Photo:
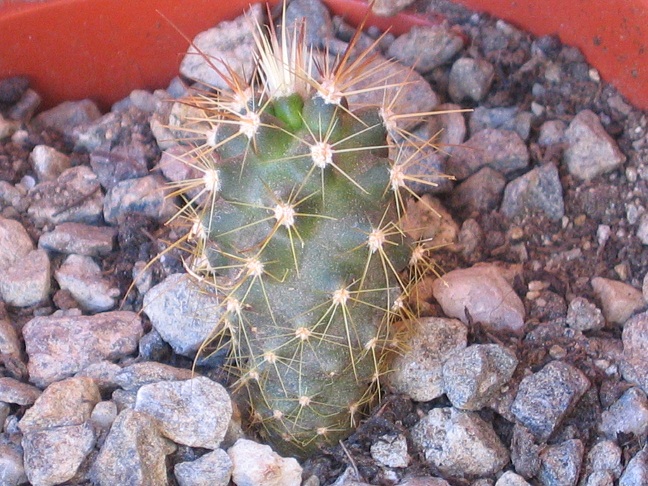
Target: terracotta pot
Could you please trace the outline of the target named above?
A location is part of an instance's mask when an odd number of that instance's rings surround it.
[[[44,98],[44,106],[50,106],[64,100],[92,97],[105,108],[135,88],[153,89],[164,86],[177,71],[182,52],[187,48],[187,42],[177,31],[190,37],[222,20],[234,18],[253,0],[182,0],[128,0],[86,0],[10,1],[0,2],[0,78],[13,75],[27,75]],[[648,109],[648,0],[593,0],[574,2],[559,0],[459,0],[475,9],[488,11],[539,34],[558,33],[565,42],[578,45],[607,80],[613,83],[638,106]],[[404,13],[392,19],[371,18],[369,24],[385,28],[391,25],[394,33],[401,33],[413,25],[431,23],[435,20]],[[367,8],[363,0],[324,0],[336,13],[344,15],[352,22],[359,22]]]

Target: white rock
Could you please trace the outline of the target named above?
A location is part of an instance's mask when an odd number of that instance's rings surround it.
[[[51,147],[44,145],[36,145],[29,156],[33,164],[37,177],[40,182],[48,180],[55,180],[62,172],[70,167],[70,160],[68,156]]]
[[[22,259],[0,273],[0,295],[6,303],[18,307],[28,307],[44,301],[48,297],[51,283],[50,262],[48,255],[44,250],[32,250]]]
[[[92,312],[100,312],[109,310],[115,307],[116,301],[120,294],[119,289],[111,286],[110,282],[102,277],[101,268],[91,257],[73,254],[68,256],[60,267],[55,273],[55,277],[61,289],[68,290],[83,309]]]
[[[227,452],[233,465],[232,479],[237,486],[300,486],[302,478],[302,469],[295,458],[283,458],[273,451],[269,446],[260,444],[246,439],[239,439]]]
[[[221,449],[217,449],[202,456],[195,461],[178,463],[174,467],[174,473],[179,485],[180,486],[229,486],[233,465],[227,453]]]
[[[23,459],[23,454],[21,450],[19,450],[18,446],[14,447],[8,444],[0,444],[0,482],[5,486],[18,486],[26,483],[27,479],[24,468]]]
[[[499,478],[495,484],[495,486],[530,486],[530,484],[521,476],[511,471],[507,471]]]
[[[23,258],[32,250],[34,246],[27,232],[21,224],[17,221],[0,217],[0,271],[4,270]]]
[[[641,291],[625,283],[618,281],[600,277],[594,277],[591,282],[595,294],[601,302],[603,313],[608,322],[616,324],[623,324],[636,312],[643,308],[646,304]]]
[[[410,459],[407,448],[407,439],[402,435],[387,434],[381,437],[372,444],[370,451],[374,460],[388,467],[399,468],[404,468],[408,466]]]

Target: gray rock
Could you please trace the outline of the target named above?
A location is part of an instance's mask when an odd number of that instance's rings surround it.
[[[390,16],[394,15],[414,2],[414,0],[375,0],[371,5],[372,11],[376,14],[382,16]]]
[[[0,140],[11,137],[15,133],[19,130],[21,125],[20,122],[4,118],[0,113]]]
[[[583,110],[576,115],[569,125],[565,133],[567,144],[562,160],[566,163],[569,173],[581,179],[589,180],[618,168],[626,161],[625,155],[621,152],[616,143],[604,129],[598,116],[590,110]]]
[[[25,473],[23,461],[23,455],[22,451],[8,444],[0,444],[0,483],[6,486],[18,486],[27,482],[27,478]]]
[[[17,221],[0,217],[0,272],[11,266],[15,263],[23,259],[33,248],[33,243],[27,232],[21,224]]]
[[[388,375],[389,384],[396,392],[408,394],[413,400],[424,402],[432,400],[444,394],[442,374],[443,363],[452,353],[467,347],[467,327],[456,319],[449,319],[430,317],[423,317],[417,323],[414,328],[415,333],[409,341],[408,350],[395,356],[392,366],[392,370]]]
[[[595,471],[587,476],[585,486],[614,486],[615,482],[615,478],[611,471]]]
[[[13,359],[20,360],[22,347],[18,337],[16,330],[7,316],[4,304],[0,301],[0,354],[4,355]]]
[[[41,394],[41,390],[31,385],[19,381],[10,377],[0,377],[0,402],[22,405],[32,405]]]
[[[468,323],[467,311],[473,320],[483,323],[486,328],[499,332],[511,332],[515,334],[521,334],[524,330],[525,309],[521,300],[497,268],[491,265],[477,265],[469,268],[453,270],[434,282],[433,287],[433,294],[447,316],[460,319],[463,323]]]
[[[192,370],[173,367],[162,363],[152,362],[135,363],[125,367],[115,375],[115,383],[125,390],[136,390],[145,385],[165,381],[173,381],[190,380],[196,376]]]
[[[550,162],[534,169],[510,182],[505,189],[501,209],[502,213],[509,218],[521,217],[539,212],[553,221],[560,221],[565,214],[562,188],[557,167]]]
[[[379,438],[371,445],[370,452],[373,459],[384,466],[395,468],[405,468],[409,465],[410,459],[407,447],[407,440],[403,435],[387,434]]]
[[[87,424],[81,425],[63,426],[42,430],[38,430],[25,433],[22,439],[22,445],[24,452],[24,464],[25,472],[31,484],[42,486],[51,486],[64,483],[74,477],[83,461],[94,448],[95,438],[93,428]]]
[[[26,124],[30,121],[38,107],[40,106],[42,99],[40,95],[32,89],[28,88],[18,102],[15,103],[8,111],[9,118]]]
[[[509,461],[508,451],[490,425],[473,412],[459,411],[453,408],[448,407],[431,409],[410,432],[414,445],[422,451],[426,461],[444,475],[463,477],[468,476],[480,477],[493,475],[500,471]]]
[[[469,215],[475,212],[480,213],[486,213],[498,207],[501,201],[504,188],[506,185],[506,180],[504,176],[497,171],[489,167],[484,167],[477,172],[466,179],[453,190],[450,201],[450,205],[465,216]]]
[[[461,146],[453,148],[447,166],[448,173],[458,179],[463,180],[483,167],[487,166],[506,175],[527,167],[529,163],[529,154],[526,145],[517,133],[508,130],[492,129],[488,128],[472,135],[468,141]]]
[[[294,26],[304,23],[304,40],[307,45],[315,47],[324,47],[326,43],[334,37],[332,20],[329,11],[323,3],[318,0],[293,0],[288,5],[286,9],[285,24],[289,28],[288,33],[292,34]]]
[[[535,436],[542,440],[548,439],[590,386],[590,382],[582,372],[570,364],[558,361],[552,361],[546,365],[539,371],[523,379],[511,408],[512,412],[518,421],[531,431]]]
[[[467,98],[473,101],[478,102],[483,99],[488,92],[494,77],[494,66],[489,62],[483,59],[461,58],[454,62],[450,72],[449,79],[448,92],[453,101],[459,103]]]
[[[551,145],[563,143],[565,140],[565,132],[568,126],[561,120],[550,120],[545,122],[541,125],[538,137],[538,144],[545,147]]]
[[[47,181],[37,184],[29,193],[31,203],[28,209],[28,213],[35,221],[37,225],[58,224],[65,222],[75,222],[91,224],[100,223],[103,209],[103,198],[98,180],[95,174],[87,166],[77,166],[66,170],[54,181]]]
[[[71,166],[69,157],[53,148],[45,145],[36,145],[30,154],[30,159],[33,165],[39,182],[56,180],[63,172]]]
[[[459,33],[452,30],[445,23],[440,25],[414,27],[407,33],[400,36],[391,44],[387,52],[387,56],[415,69],[419,72],[424,73],[431,71],[435,68],[450,61],[463,47],[463,38]]]
[[[600,429],[608,438],[615,439],[618,433],[633,434],[640,440],[645,440],[648,436],[648,400],[645,393],[638,388],[632,387],[624,392],[622,396],[606,411],[601,415]]]
[[[623,324],[634,314],[646,306],[646,304],[641,291],[627,284],[622,282],[601,277],[596,277],[591,280],[592,287],[596,296],[601,302],[603,313],[607,321],[616,324]]]
[[[255,23],[262,23],[263,11],[262,6],[257,4],[251,7],[249,11],[232,21],[226,22],[221,22],[218,26],[200,33],[194,39],[180,65],[180,73],[187,78],[197,81],[214,88],[227,89],[228,85],[220,74],[210,64],[215,63],[219,71],[224,72],[223,65],[227,66],[244,79],[251,75],[254,71],[254,58],[252,54],[255,50],[254,34],[256,30]]]
[[[118,414],[117,405],[112,401],[102,401],[97,403],[93,409],[89,420],[91,424],[99,430],[106,431],[110,429]]]
[[[527,140],[529,136],[532,115],[528,112],[520,112],[518,107],[503,107],[489,108],[478,106],[470,115],[469,125],[471,134],[475,134],[484,129],[490,128],[508,130],[516,132],[522,140]]]
[[[507,471],[499,478],[495,484],[495,486],[530,486],[530,484],[521,476],[517,474],[512,471]]]
[[[105,198],[103,212],[105,220],[111,224],[115,224],[128,213],[136,213],[153,218],[160,222],[166,222],[176,211],[172,200],[165,197],[165,192],[168,187],[162,177],[158,175],[151,175],[139,178],[125,180],[118,183],[108,191]]]
[[[118,387],[116,380],[116,375],[123,369],[118,365],[106,360],[99,360],[101,361],[94,362],[85,367],[73,376],[92,378],[103,394],[111,392]]]
[[[634,457],[629,462],[619,480],[619,486],[643,486],[648,483],[648,450],[645,446],[643,449],[636,453]]]
[[[577,484],[584,451],[584,445],[579,439],[571,439],[557,444],[548,445],[541,453],[541,466],[537,478],[543,486],[573,486]]]
[[[612,477],[612,482],[619,477],[623,467],[621,461],[622,452],[620,447],[612,440],[602,440],[591,447],[587,455],[583,477],[587,477],[596,472],[609,472]],[[591,483],[598,484],[593,479]],[[603,476],[601,479],[605,479]]]
[[[179,485],[180,486],[228,486],[230,482],[233,466],[228,454],[219,448],[202,456],[195,461],[178,463],[174,467],[174,473]]]
[[[27,354],[29,358],[28,368],[31,382],[40,387],[44,387],[51,383],[71,376],[92,364],[105,359],[116,360],[125,357],[137,350],[137,343],[143,332],[140,318],[133,312],[116,311],[91,316],[49,316],[35,317],[24,326],[23,331]]]
[[[633,317],[625,323],[622,335],[623,349],[623,353],[622,372],[625,379],[631,383],[638,385],[645,393],[648,393],[648,351],[648,313],[645,312]]]
[[[302,479],[302,468],[294,458],[283,458],[274,452],[269,446],[260,444],[246,439],[239,439],[227,452],[233,464],[232,480],[238,486],[300,486]],[[273,471],[269,475],[268,471]]]
[[[169,484],[166,470],[165,457],[176,449],[174,444],[160,435],[153,418],[144,413],[127,409],[119,414],[112,427],[91,469],[91,476],[94,482],[100,486],[125,485],[147,485],[164,486]]]
[[[52,128],[69,136],[74,136],[76,130],[81,125],[88,124],[101,117],[101,113],[95,102],[88,99],[77,101],[70,101],[64,102],[50,109],[40,113],[34,120],[35,124]]]
[[[144,385],[138,391],[134,410],[144,412],[155,418],[161,433],[176,443],[196,447],[215,449],[220,445],[225,436],[232,414],[232,405],[228,394],[221,385],[205,377],[197,377],[190,380],[174,382],[166,381]]]
[[[594,331],[603,329],[605,325],[605,320],[600,309],[583,297],[576,297],[570,301],[567,313],[566,322],[569,327],[581,331]]]
[[[43,233],[39,239],[38,246],[49,251],[54,251],[69,254],[74,254],[88,256],[92,257],[108,255],[113,249],[116,232],[115,228],[104,226],[95,226],[78,223],[63,223],[56,226],[53,231]]]
[[[643,245],[648,245],[648,214],[644,213],[639,219],[636,234],[638,238],[639,238]]]
[[[117,183],[129,179],[133,179],[143,177],[148,174],[148,162],[146,148],[142,143],[133,143],[134,141],[126,145],[120,145],[110,148],[99,147],[92,152],[90,156],[90,164],[93,171],[97,176],[100,183],[104,189],[109,190],[113,188]]]
[[[0,206],[1,208],[3,203],[14,208],[18,211],[22,212],[26,207],[24,195],[24,191],[22,191],[15,186],[5,181],[0,181]],[[0,218],[1,220],[6,221],[4,218]]]
[[[43,250],[38,249],[30,252],[21,260],[6,268],[0,276],[0,296],[6,303],[18,307],[26,307],[35,305],[47,299],[50,289],[50,262],[47,253]]]
[[[218,299],[208,287],[202,287],[186,274],[173,274],[150,290],[144,297],[143,309],[150,319],[153,326],[165,341],[169,343],[175,352],[187,356],[193,356],[202,344],[212,333],[222,311]]]
[[[516,472],[526,478],[530,478],[536,475],[540,467],[540,454],[545,444],[538,444],[533,434],[525,427],[516,422],[513,427],[513,434],[511,442],[511,460]]]
[[[103,278],[101,268],[90,256],[72,255],[68,256],[60,267],[55,273],[55,277],[61,289],[69,291],[74,298],[84,310],[91,312],[100,312],[109,310],[115,307],[116,301],[120,294],[119,289],[112,286],[111,282]]]
[[[454,407],[463,410],[479,410],[487,405],[489,401],[511,378],[518,364],[515,354],[502,346],[495,344],[477,344],[455,352],[443,363],[443,381],[445,393]]]

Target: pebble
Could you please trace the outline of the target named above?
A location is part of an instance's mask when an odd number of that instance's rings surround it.
[[[133,353],[137,350],[137,343],[143,332],[141,321],[136,313],[125,311],[113,311],[92,316],[72,315],[59,315],[36,317],[27,322],[23,329],[26,351],[29,358],[28,367],[31,382],[39,387],[44,387],[51,383],[73,375],[91,364],[105,359],[117,360]]]
[[[89,377],[94,380],[102,393],[110,393],[118,387],[116,380],[116,376],[122,369],[122,367],[107,360],[99,360],[88,365],[74,375],[75,376]]]
[[[48,110],[42,112],[34,118],[35,124],[54,129],[74,138],[78,129],[82,125],[89,124],[101,117],[101,113],[98,107],[94,101],[87,99],[77,101],[66,101]]]
[[[23,451],[9,444],[4,444],[0,444],[0,477],[2,480],[4,486],[18,486],[27,483],[28,479],[25,473],[23,459]]]
[[[622,325],[634,314],[646,306],[646,304],[641,291],[626,283],[601,277],[596,277],[591,280],[591,284],[595,295],[601,302],[603,314],[607,321],[614,324]]]
[[[0,377],[0,402],[21,405],[32,405],[41,394],[41,390],[31,385],[19,381],[10,377],[2,376],[4,377]]]
[[[414,2],[416,0],[375,0],[371,5],[372,11],[376,14],[382,16],[390,16],[394,15]]]
[[[0,216],[0,272],[11,266],[15,263],[21,261],[33,248],[33,244],[31,239],[22,224],[17,221],[10,219],[6,219]]]
[[[644,445],[644,448],[636,453],[633,458],[629,461],[624,471],[619,480],[619,486],[645,486],[648,482],[648,447]]]
[[[576,115],[565,132],[565,137],[567,145],[563,155],[563,160],[567,166],[569,173],[581,179],[590,180],[598,176],[614,170],[622,166],[626,159],[625,155],[621,152],[616,143],[605,130],[601,124],[599,117],[593,112],[589,110],[583,110]]]
[[[166,364],[147,361],[132,364],[124,367],[114,376],[114,382],[120,387],[125,390],[136,390],[144,385],[166,381],[172,381],[189,380],[195,377],[195,372],[189,369],[177,368]]]
[[[622,333],[623,351],[622,372],[625,379],[629,382],[637,385],[646,393],[648,393],[648,355],[646,351],[648,348],[648,313],[644,312],[635,316],[626,322]]]
[[[232,408],[229,396],[224,388],[219,384],[205,377],[197,377],[190,380],[182,381],[165,381],[144,385],[138,390],[135,406],[135,410],[143,412],[155,418],[161,433],[176,443],[196,447],[212,449],[218,448],[223,440],[232,416]]]
[[[39,182],[56,180],[65,170],[71,167],[69,157],[53,148],[45,145],[36,145],[30,154],[30,160],[33,164],[36,175]]]
[[[22,347],[16,330],[7,316],[4,304],[0,300],[0,354],[1,354],[8,358],[20,360]]]
[[[501,173],[489,167],[484,167],[467,178],[452,191],[450,201],[450,205],[462,215],[466,216],[476,213],[487,213],[498,207],[502,199],[502,194],[506,185],[506,179]]]
[[[100,486],[117,485],[147,485],[164,486],[169,484],[167,475],[166,456],[175,451],[176,447],[172,442],[161,436],[154,419],[147,414],[126,408],[117,417],[91,469],[91,479]]]
[[[218,70],[222,71],[223,64],[231,67],[235,73],[245,79],[254,71],[254,58],[252,54],[256,49],[254,39],[256,32],[255,23],[262,23],[263,9],[259,4],[253,6],[244,14],[232,21],[221,22],[218,26],[202,32],[195,37],[180,65],[180,73],[191,80],[198,81],[210,87],[221,89],[227,89],[228,85],[220,74],[210,64],[215,63]]]
[[[511,406],[511,411],[517,420],[527,428],[538,438],[545,441],[550,437],[563,420],[571,411],[590,386],[590,382],[581,371],[568,363],[557,361],[552,361],[546,365],[539,371],[524,378],[520,384],[517,394]]]
[[[386,434],[377,439],[371,446],[370,451],[372,458],[384,466],[395,468],[405,468],[409,465],[410,459],[408,452],[406,437],[400,434]]]
[[[571,300],[567,311],[566,322],[569,327],[581,331],[597,331],[603,329],[605,325],[605,320],[601,310],[592,303],[583,297],[576,297]]]
[[[505,175],[527,168],[529,164],[529,153],[526,145],[517,133],[507,130],[487,128],[471,136],[462,146],[455,147],[451,150],[452,155],[448,161],[447,168],[449,174],[455,176],[458,180],[462,180],[486,166],[496,170]]]
[[[19,261],[4,270],[0,276],[0,296],[5,303],[18,307],[28,307],[41,303],[48,298],[50,290],[50,259],[44,250],[37,249],[30,252]]]
[[[32,118],[37,109],[41,105],[42,99],[41,97],[37,92],[30,88],[25,91],[20,99],[9,109],[8,114],[10,119],[18,121],[22,123],[28,123]]]
[[[418,199],[410,198],[407,202],[407,207],[404,217],[400,224],[404,232],[414,240],[424,243],[426,247],[451,247],[457,240],[457,235],[459,231],[459,226],[454,221],[451,215],[448,211],[442,204],[440,200],[427,194],[425,194]]]
[[[483,59],[461,58],[453,62],[449,77],[448,93],[454,102],[459,103],[466,99],[478,102],[482,100],[488,92],[494,77],[494,66],[489,62]]]
[[[333,30],[333,23],[328,9],[323,3],[318,0],[292,0],[286,8],[285,23],[288,28],[288,32],[292,33],[295,25],[299,25],[303,23],[305,28],[303,34],[306,45],[317,48],[324,47],[326,43],[334,38]]]
[[[84,310],[95,313],[110,310],[114,308],[120,293],[119,289],[112,286],[110,281],[102,277],[102,271],[98,264],[89,256],[71,254],[67,257],[59,269],[55,271],[55,277],[61,289],[68,291]]]
[[[302,469],[295,458],[284,458],[275,453],[268,445],[262,445],[247,439],[240,439],[226,451],[233,463],[232,480],[238,486],[300,486],[302,479]]]
[[[157,285],[149,290],[144,297],[143,309],[151,321],[152,325],[162,337],[173,349],[176,353],[186,356],[193,357],[204,341],[210,337],[219,318],[220,311],[218,298],[207,287],[203,288],[187,274],[173,274]]]
[[[387,51],[387,57],[395,59],[407,66],[412,67],[421,73],[426,73],[441,65],[448,63],[463,47],[463,38],[459,33],[451,30],[445,22],[439,25],[414,27],[407,33],[400,36],[392,43]]]
[[[648,214],[644,213],[639,219],[637,227],[636,234],[639,239],[643,245],[648,245]]]
[[[148,167],[147,148],[140,142],[133,140],[127,145],[118,145],[114,147],[107,147],[101,146],[93,151],[90,155],[90,165],[93,171],[97,176],[102,187],[107,190],[111,189],[118,183],[125,180],[138,178],[146,176],[149,172]]]
[[[6,118],[0,114],[0,140],[11,137],[19,130],[21,125],[19,121],[10,120]]]
[[[466,476],[477,477],[491,476],[500,471],[509,461],[508,451],[494,431],[491,424],[485,421],[474,412],[460,411],[450,407],[431,409],[411,431],[412,440],[414,444],[422,453],[428,463],[444,475],[462,477]]]
[[[564,217],[565,213],[562,188],[557,167],[551,163],[547,163],[532,170],[510,182],[505,189],[501,208],[501,212],[509,218],[521,217],[538,213],[542,214],[552,221],[559,221]]]
[[[621,461],[622,452],[621,449],[614,440],[602,440],[592,446],[587,455],[583,477],[589,480],[588,476],[598,472],[610,472],[613,480],[618,479],[623,468]],[[592,480],[592,484],[599,484]]]
[[[521,476],[512,471],[507,471],[496,481],[495,486],[530,486],[530,484]]]
[[[511,378],[517,366],[518,361],[514,353],[499,344],[475,344],[464,349],[455,351],[443,364],[443,378],[444,390],[448,398],[454,407],[458,409],[476,411],[486,406],[490,400]]]
[[[453,270],[434,282],[433,287],[433,293],[446,315],[458,319],[467,324],[469,320],[467,312],[473,321],[482,323],[487,329],[497,332],[508,332],[519,335],[524,331],[525,308],[521,300],[499,270],[494,265],[477,265],[469,268]]]
[[[645,393],[637,387],[632,387],[625,391],[621,397],[606,411],[602,413],[601,420],[599,428],[606,437],[613,439],[617,437],[619,433],[629,434],[633,434],[640,440],[645,440],[648,436],[648,400]]]
[[[568,126],[561,120],[548,120],[543,123],[540,128],[538,138],[538,144],[543,147],[564,143],[565,139],[565,132]]]
[[[522,140],[528,140],[530,131],[532,114],[529,112],[520,112],[518,107],[505,107],[487,108],[479,105],[470,115],[469,124],[471,134],[475,134],[484,129],[490,128],[507,130],[516,132]]]
[[[395,356],[392,366],[392,371],[388,375],[389,384],[397,392],[409,395],[413,400],[423,402],[429,401],[441,396],[444,392],[442,372],[443,363],[455,352],[465,348],[467,344],[467,328],[460,320],[432,317],[422,317],[413,329],[414,333],[408,345],[408,350]]]
[[[540,454],[541,460],[541,465],[537,477],[540,482],[543,486],[576,486],[578,479],[584,452],[584,444],[578,439],[572,439],[556,444],[547,445]]]
[[[76,254],[91,257],[106,256],[113,250],[116,231],[113,227],[88,225],[80,223],[61,223],[55,227],[52,231],[44,232],[39,239],[38,246],[46,250],[69,254]]]
[[[54,181],[47,181],[37,184],[29,193],[31,203],[28,209],[29,216],[40,226],[47,224],[55,225],[65,222],[76,222],[90,224],[97,224],[101,222],[103,206],[103,198],[98,180],[95,174],[87,166],[77,166],[66,170]]]
[[[102,401],[97,403],[93,409],[89,421],[101,431],[108,431],[116,418],[118,414],[117,405],[112,401]]]
[[[202,456],[194,461],[177,463],[174,467],[174,473],[179,486],[228,486],[230,482],[233,466],[228,454],[219,448]]]
[[[118,183],[108,191],[104,200],[103,214],[107,223],[116,224],[129,213],[135,213],[152,218],[162,223],[167,221],[176,211],[173,201],[165,196],[165,192],[169,187],[160,175],[150,175],[144,177],[125,180]]]

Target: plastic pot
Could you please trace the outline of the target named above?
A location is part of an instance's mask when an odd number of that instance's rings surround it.
[[[189,44],[177,31],[191,37],[223,20],[234,18],[255,0],[147,0],[86,0],[10,1],[0,2],[0,78],[15,75],[28,75],[35,89],[43,96],[45,107],[70,99],[93,98],[105,108],[135,88],[152,89],[165,86],[178,69],[181,56]],[[639,107],[648,109],[648,0],[578,0],[571,2],[560,0],[459,0],[472,8],[490,12],[539,35],[557,33],[565,43],[577,45],[606,80],[614,84]],[[403,13],[392,19],[371,18],[369,24],[385,28],[391,26],[395,33],[400,33],[417,24],[431,24],[436,20]],[[366,1],[358,0],[325,0],[335,13],[344,15],[352,22],[358,23],[367,9]]]

